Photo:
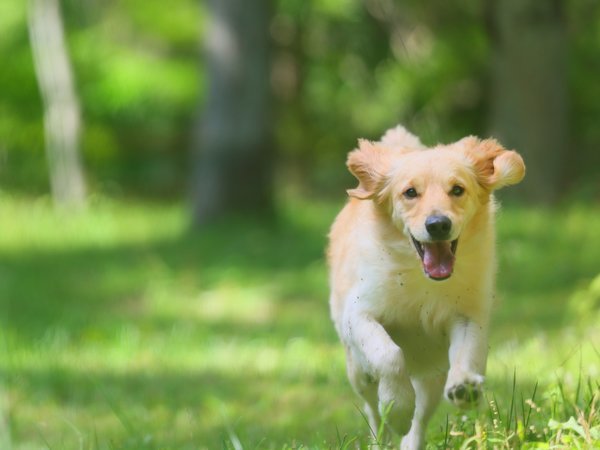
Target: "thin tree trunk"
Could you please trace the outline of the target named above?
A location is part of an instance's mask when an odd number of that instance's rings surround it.
[[[207,4],[211,18],[206,38],[206,52],[205,59],[208,78],[208,92],[203,115],[196,129],[197,133],[192,193],[195,222],[199,224],[216,220],[234,213],[271,214],[273,207],[273,149],[270,110],[271,96],[269,79],[270,73],[270,44],[268,31],[270,15],[270,0],[208,0]]]
[[[44,105],[44,118],[46,149],[52,193],[55,204],[66,209],[76,209],[84,206],[86,193],[85,182],[79,154],[80,114],[78,100],[75,92],[71,67],[66,45],[58,0],[30,0],[29,8],[29,31],[31,44],[33,51],[35,69]]]
[[[563,5],[559,0],[488,0],[488,16],[494,49],[494,61],[492,71],[492,133],[506,145],[517,149],[523,154],[528,170],[525,180],[518,189],[519,194],[530,201],[545,203],[551,203],[557,200],[565,183],[566,164],[568,155],[568,111],[566,61],[566,41]]]

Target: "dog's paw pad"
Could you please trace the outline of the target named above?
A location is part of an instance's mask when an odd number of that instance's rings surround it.
[[[466,381],[452,386],[447,389],[445,394],[449,401],[453,403],[456,406],[462,408],[468,408],[476,405],[482,396],[481,387],[481,383],[474,381]]]

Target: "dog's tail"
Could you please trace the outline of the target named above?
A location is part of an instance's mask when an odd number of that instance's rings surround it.
[[[405,129],[402,125],[399,125],[386,131],[380,141],[383,145],[391,149],[395,150],[416,149],[421,150],[426,148],[417,137]]]

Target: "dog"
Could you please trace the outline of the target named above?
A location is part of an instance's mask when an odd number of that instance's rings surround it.
[[[427,148],[401,125],[386,132],[379,142],[359,141],[359,147],[348,154],[347,166],[359,182],[356,188],[348,190],[349,200],[332,225],[327,253],[330,272],[330,309],[335,328],[345,349],[348,378],[354,390],[365,401],[364,410],[372,430],[378,430],[383,418],[386,427],[402,436],[401,450],[424,449],[426,425],[442,396],[459,408],[475,407],[481,395],[486,366],[490,312],[494,298],[496,264],[494,218],[497,207],[493,194],[495,190],[521,182],[525,174],[525,166],[520,154],[505,149],[495,140],[470,136],[451,144]]]

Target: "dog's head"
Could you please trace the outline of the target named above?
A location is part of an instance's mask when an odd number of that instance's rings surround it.
[[[522,159],[516,152],[507,150],[494,140],[480,140],[474,137],[467,137],[455,143],[424,150],[407,148],[391,150],[378,143],[359,140],[359,148],[350,153],[347,162],[349,169],[359,181],[359,187],[347,191],[350,196],[358,199],[374,201],[388,213],[394,225],[405,232],[412,242],[427,276],[434,280],[444,280],[452,275],[457,247],[461,234],[478,211],[487,205],[494,190],[520,182],[525,175],[525,166]]]

